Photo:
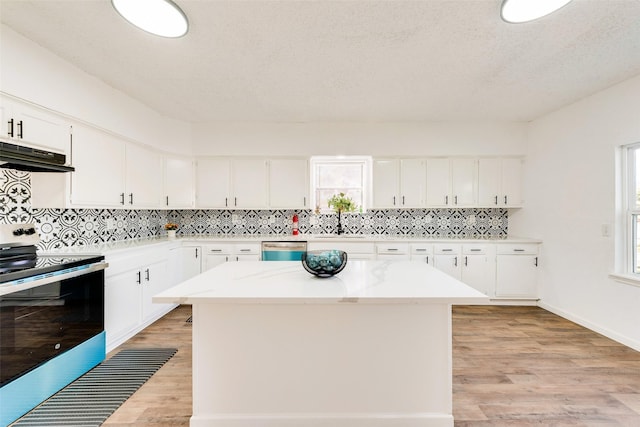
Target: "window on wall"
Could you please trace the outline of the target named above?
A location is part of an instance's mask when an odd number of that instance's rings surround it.
[[[319,212],[330,212],[331,210],[328,206],[328,200],[335,194],[343,193],[348,197],[352,198],[361,211],[366,210],[368,199],[371,170],[371,158],[355,156],[338,157],[311,157],[311,190],[312,206]]]
[[[627,146],[623,154],[623,161],[625,173],[625,186],[626,190],[623,198],[626,212],[624,229],[626,252],[626,273],[640,274],[640,143]]]

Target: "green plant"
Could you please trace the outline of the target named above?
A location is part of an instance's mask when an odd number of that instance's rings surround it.
[[[328,206],[334,209],[337,213],[346,212],[351,212],[356,211],[357,207],[354,201],[341,192],[341,193],[335,195],[331,197],[328,201]]]

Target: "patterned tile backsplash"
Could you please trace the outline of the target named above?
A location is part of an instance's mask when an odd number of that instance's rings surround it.
[[[69,246],[84,245],[165,235],[163,225],[170,221],[180,224],[178,235],[190,235],[194,234],[214,236],[223,235],[290,235],[292,215],[298,213],[300,234],[317,234],[334,233],[337,227],[337,214],[316,214],[310,210],[299,211],[287,210],[168,210],[82,209],[38,209],[30,207],[30,173],[2,169],[0,173],[0,223],[15,223],[34,222],[41,236],[40,249],[46,250]],[[508,213],[507,209],[386,209],[382,210],[370,210],[365,213],[342,215],[342,224],[346,233],[355,234],[405,236],[433,238],[487,238],[498,239],[507,237]]]

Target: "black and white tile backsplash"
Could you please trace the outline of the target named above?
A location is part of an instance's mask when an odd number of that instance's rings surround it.
[[[131,239],[152,237],[165,235],[164,224],[170,221],[180,224],[178,235],[207,235],[211,236],[228,235],[248,236],[255,235],[290,235],[293,214],[298,213],[300,234],[316,234],[335,233],[337,226],[337,214],[316,214],[310,210],[299,211],[287,210],[170,210],[78,209],[38,209],[30,207],[30,173],[0,169],[0,223],[15,223],[34,222],[41,235],[40,248],[46,250],[68,246],[87,245]],[[405,236],[435,238],[489,238],[498,239],[507,237],[508,211],[504,209],[385,209],[341,216],[345,233],[354,234]]]

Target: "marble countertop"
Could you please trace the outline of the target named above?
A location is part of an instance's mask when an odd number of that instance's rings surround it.
[[[426,264],[407,261],[349,261],[344,270],[334,277],[318,278],[305,271],[300,262],[258,262],[226,263],[188,280],[153,297],[153,303],[195,304],[200,303],[290,303],[304,304],[341,303],[412,303],[427,304],[432,303],[463,304],[486,303],[489,298],[478,291]]]

